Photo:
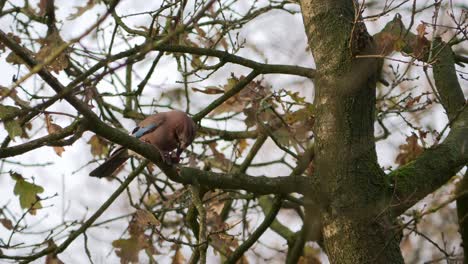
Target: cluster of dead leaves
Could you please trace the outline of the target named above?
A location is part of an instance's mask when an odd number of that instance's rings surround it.
[[[131,238],[125,239],[119,239],[112,242],[113,247],[116,248],[116,255],[120,257],[122,264],[131,263],[139,263],[139,251],[144,250],[150,255],[154,255],[158,253],[151,240],[152,238],[144,233],[147,228],[153,228],[160,225],[160,223],[152,213],[142,209],[138,209],[135,213],[132,220],[129,225],[128,231]]]
[[[276,128],[273,133],[280,143],[284,145],[294,145],[307,142],[310,138],[310,134],[315,120],[314,117],[314,109],[312,104],[305,103],[303,107],[295,111],[286,111],[282,116],[282,121],[273,120],[269,123],[272,125],[272,128]]]
[[[53,56],[56,51],[62,48],[62,46],[66,44],[60,36],[57,30],[54,30],[45,38],[37,40],[42,46],[36,54],[36,59],[40,62],[44,62],[49,56]],[[68,57],[69,53],[70,52],[66,49],[54,58],[51,62],[46,65],[46,68],[57,73],[67,68],[69,64]]]
[[[401,51],[409,53],[415,58],[420,59],[424,57],[428,53],[430,41],[424,36],[427,34],[426,29],[426,24],[423,22],[416,27],[417,35],[410,34],[406,35],[406,32],[400,19],[398,18],[391,22],[379,33],[374,36],[375,41],[377,44],[377,50],[382,56],[386,56],[390,54],[395,51],[401,52]]]
[[[282,114],[278,118],[278,112],[272,112],[280,105],[285,105],[283,99],[277,96],[272,96],[271,88],[261,84],[261,81],[256,82],[251,82],[238,93],[227,100],[211,112],[212,116],[224,113],[235,113],[242,112],[246,117],[244,121],[248,128],[258,126],[260,122],[267,125],[271,130],[273,135],[280,144],[287,145],[294,143],[303,142],[309,140],[310,132],[314,122],[313,105],[305,101],[304,97],[300,96],[298,92],[285,91],[289,100],[296,106],[301,106],[293,111],[288,107],[283,107]],[[238,78],[232,75],[224,86],[209,86],[204,89],[192,88],[194,91],[209,94],[220,94],[225,93],[232,89],[244,76]],[[223,154],[215,149],[216,144],[210,144],[209,146],[218,161],[225,167],[230,164]],[[236,150],[239,156],[248,145],[246,141],[239,141]]]
[[[150,211],[144,210],[137,210],[134,215],[129,225],[128,230],[130,237],[125,239],[120,239],[113,241],[112,245],[116,248],[116,253],[120,258],[122,263],[138,263],[139,259],[138,255],[144,249],[148,255],[160,254],[153,245],[155,243],[150,236],[143,233],[149,228],[155,228],[161,224]],[[207,225],[209,236],[211,246],[215,249],[215,253],[220,251],[223,255],[230,256],[239,245],[239,241],[235,237],[226,233],[236,224],[231,225],[223,221],[220,215],[223,209],[225,201],[229,198],[227,193],[220,191],[209,191],[204,196],[206,212]],[[167,200],[163,202],[162,207],[174,207],[174,204],[184,203],[189,192],[185,189],[179,189],[171,195],[167,196]],[[176,243],[170,248],[174,254],[172,258],[172,263],[186,263],[179,244]],[[155,206],[155,204],[160,204],[161,200],[158,195],[151,195],[144,202],[149,207]],[[244,256],[242,263],[249,263]]]
[[[202,46],[206,47],[213,48],[217,46],[221,46],[224,50],[228,49],[229,45],[226,39],[222,34],[223,34],[221,30],[213,27],[214,28],[210,29],[211,34],[207,34],[205,30],[201,27],[197,25],[196,24],[195,29],[197,33],[197,39],[201,44]]]
[[[229,257],[239,245],[239,242],[234,236],[227,234],[227,231],[232,228],[235,224],[229,224],[223,221],[221,214],[225,204],[225,201],[229,198],[227,193],[220,191],[210,191],[205,194],[204,199],[205,201],[209,201],[205,204],[206,212],[207,225],[210,235],[210,245],[217,251]],[[248,263],[247,259],[244,256],[241,263]]]
[[[418,144],[418,137],[417,135],[413,133],[412,135],[406,138],[406,144],[403,144],[399,146],[400,152],[397,156],[395,160],[396,163],[400,165],[404,165],[415,159],[417,157],[424,151],[424,148]]]
[[[62,49],[66,43],[63,40],[57,30],[53,30],[44,38],[36,40],[41,46],[39,50],[36,54],[29,54],[34,56],[39,62],[44,62],[48,56],[54,55],[57,49]],[[70,52],[69,49],[66,49],[59,54],[49,63],[47,64],[46,68],[57,73],[69,66],[68,56]],[[67,19],[71,20],[75,19],[82,15],[87,11],[93,8],[97,4],[101,3],[103,0],[88,0],[85,6],[75,6],[76,12],[69,15]],[[45,16],[47,7],[51,0],[41,0],[38,4],[39,11],[37,13],[33,8],[29,7],[26,11],[36,16]],[[14,53],[12,51],[6,58],[6,62],[13,64],[25,64],[23,60]],[[8,33],[8,34],[16,43],[20,44],[21,40],[18,36]],[[5,51],[5,46],[0,43],[0,50]]]
[[[243,111],[248,105],[254,101],[258,101],[266,97],[269,93],[269,88],[262,85],[260,81],[252,81],[238,93],[227,100],[222,104],[213,110],[210,115],[213,116],[218,115],[224,113],[234,112],[234,113]],[[237,77],[233,74],[228,79],[226,84],[222,86],[209,86],[204,89],[192,88],[192,90],[196,92],[200,92],[206,94],[222,94],[227,92],[234,88],[238,83],[241,80],[246,77],[243,76]]]
[[[56,56],[53,60],[46,65],[47,69],[58,73],[68,67],[69,63],[68,58],[70,52],[68,48],[58,54],[54,54],[66,44],[60,36],[57,30],[54,30],[44,38],[36,40],[42,46],[37,53],[33,54],[28,50],[25,51],[39,62],[42,63],[50,56]],[[22,59],[13,52],[10,52],[5,61],[11,64],[16,65],[26,64]],[[18,44],[22,43],[19,37],[11,35],[11,36]]]
[[[233,163],[223,152],[224,149],[218,150],[218,143],[214,141],[207,144],[212,153],[213,157],[205,158],[204,161],[206,165],[209,165],[209,167],[216,168],[226,172],[232,169]],[[236,157],[240,157],[249,145],[248,141],[245,139],[238,139],[234,145],[234,149]]]
[[[262,122],[267,125],[268,128],[275,138],[278,143],[284,146],[295,146],[306,142],[310,139],[310,135],[314,121],[314,109],[313,105],[305,101],[305,97],[301,97],[298,92],[286,91],[287,98],[275,96],[276,103],[272,101],[269,103],[272,108],[261,111],[263,110],[255,103],[253,103],[251,108],[246,109],[244,112],[247,116],[246,123],[248,126],[256,124],[253,122]],[[288,106],[292,104],[300,107],[293,110]],[[281,113],[277,110],[272,109],[277,106],[281,106]],[[292,100],[292,103],[288,103],[287,100]]]
[[[61,37],[57,30],[53,30],[44,38],[36,40],[42,46],[36,54],[29,54],[34,55],[35,59],[43,63],[47,57],[54,54],[57,50],[62,48],[62,46],[66,44]],[[69,49],[66,49],[56,56],[46,67],[48,69],[57,73],[62,70],[68,67],[69,63],[68,59]],[[103,0],[88,0],[85,6],[75,6],[76,12],[69,15],[67,19],[71,20],[75,19],[82,15],[87,11],[93,8],[97,4],[101,3]],[[39,11],[37,12],[32,8],[30,7],[24,11],[36,16],[46,16],[46,9],[51,0],[41,0],[38,4]],[[6,58],[6,62],[13,64],[25,64],[23,60],[14,53],[12,51]],[[8,34],[16,43],[20,44],[21,40],[18,36],[8,33]],[[0,43],[0,50],[5,51],[5,46]]]
[[[208,162],[210,166],[211,167],[220,169],[224,171],[228,171],[232,166],[232,163],[230,159],[226,158],[225,154],[220,151],[218,151],[217,146],[218,146],[217,142],[210,142],[208,145],[213,155],[213,159],[206,159],[205,162]]]
[[[413,56],[416,58],[420,59],[424,57],[428,52],[430,47],[430,43],[428,39],[424,36],[427,34],[426,29],[426,24],[422,23],[417,26],[416,31],[417,29],[417,36],[411,40],[411,44],[413,51]]]

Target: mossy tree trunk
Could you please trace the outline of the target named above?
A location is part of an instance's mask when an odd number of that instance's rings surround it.
[[[355,22],[355,7],[352,1],[335,1],[325,0],[319,1],[303,0],[301,4],[303,19],[310,46],[316,65],[315,93],[316,119],[314,130],[316,142],[315,167],[320,187],[320,203],[322,219],[322,231],[326,250],[332,263],[403,263],[395,230],[391,227],[392,217],[384,210],[388,192],[384,173],[380,168],[377,161],[374,139],[375,91],[378,68],[378,60],[371,58],[356,58],[356,55],[366,55],[373,54],[373,40],[368,34],[364,24]]]

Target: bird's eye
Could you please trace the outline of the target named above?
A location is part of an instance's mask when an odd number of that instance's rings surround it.
[[[131,134],[134,134],[141,128],[137,126],[137,127],[134,128]]]

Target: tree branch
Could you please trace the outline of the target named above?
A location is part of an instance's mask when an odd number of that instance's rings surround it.
[[[315,74],[315,70],[313,69],[299,66],[289,65],[271,64],[261,63],[228,53],[228,52],[213,49],[176,45],[158,45],[153,49],[166,52],[173,52],[186,53],[219,58],[223,62],[227,62],[244,66],[256,70],[260,74],[288,74],[301,76],[309,78],[314,78]]]
[[[62,139],[73,134],[80,124],[79,120],[73,123],[69,126],[65,127],[64,129],[58,132],[36,139],[23,144],[11,147],[5,148],[0,148],[0,158],[4,158],[14,156],[20,155],[29,151],[39,148],[43,146],[47,146],[50,142]]]
[[[250,73],[244,78],[238,81],[236,85],[226,92],[221,96],[215,100],[203,110],[193,116],[192,118],[195,122],[199,121],[217,107],[223,103],[228,99],[238,93],[254,79],[258,76],[259,73],[255,70],[254,70]]]
[[[61,244],[58,246],[53,247],[49,247],[37,253],[27,256],[12,256],[4,255],[0,253],[0,258],[18,260],[24,260],[20,263],[28,263],[46,255],[51,254],[58,254],[64,251],[74,240],[88,229],[107,209],[118,197],[138,175],[142,172],[149,162],[144,160],[128,177],[114,192],[91,217],[82,224],[81,227],[76,230],[71,232],[70,236]]]
[[[212,128],[204,127],[199,127],[198,132],[204,134],[211,136],[215,136],[219,137],[224,140],[232,140],[239,139],[254,138],[258,137],[259,133],[258,130],[244,131],[230,131]]]
[[[275,199],[271,208],[269,212],[265,217],[264,221],[260,225],[244,243],[239,246],[225,262],[225,263],[229,264],[233,264],[237,262],[242,256],[260,237],[267,229],[272,223],[275,219],[281,207],[282,201],[282,197],[278,196]]]
[[[461,236],[462,240],[462,246],[464,251],[465,257],[468,253],[468,196],[466,193],[468,190],[468,167],[463,178],[457,187],[457,196],[459,196],[456,201],[457,209],[457,213],[459,228],[459,232]]]
[[[415,160],[401,167],[390,174],[391,179],[394,183],[394,186],[399,204],[395,206],[394,212],[398,216],[421,199],[434,191],[442,185],[459,171],[461,167],[468,163],[468,111],[460,85],[455,71],[453,54],[448,46],[436,39],[434,47],[437,57],[433,65],[436,88],[442,99],[442,104],[446,110],[448,115],[451,127],[451,131],[443,143],[438,146],[427,150]]]
[[[465,105],[464,95],[456,74],[455,61],[451,48],[438,37],[435,40],[433,45],[434,49],[433,53],[438,57],[433,58],[437,61],[433,65],[433,71],[436,88],[441,98],[441,102],[447,113],[449,120],[454,120]]]
[[[84,121],[90,130],[108,140],[124,146],[140,154],[154,163],[173,181],[186,184],[192,184],[195,178],[200,184],[205,185],[211,188],[236,189],[240,189],[256,193],[264,194],[275,193],[281,194],[293,192],[303,193],[310,185],[310,179],[305,177],[298,176],[290,177],[277,177],[273,178],[265,177],[255,177],[242,174],[222,174],[203,171],[191,168],[176,168],[168,165],[162,161],[159,153],[154,146],[143,142],[117,129],[113,128],[101,121],[97,115],[89,109],[88,105],[72,95],[68,94],[64,97],[74,108],[86,118]],[[4,32],[0,30],[0,40],[17,55],[31,67],[38,65],[26,51],[7,36]],[[244,86],[257,75],[254,70],[250,75],[243,79],[233,88],[197,115],[199,119],[208,113],[218,105],[222,103],[221,98],[225,98],[236,93],[236,89]],[[63,93],[65,87],[49,72],[45,68],[41,68],[38,73],[42,79],[58,93]]]
[[[456,73],[454,55],[449,46],[436,37],[433,43],[422,37],[407,31],[398,14],[394,19],[387,24],[381,32],[375,35],[381,53],[386,56],[395,50],[397,40],[404,44],[401,48],[402,52],[412,55],[421,61],[432,63],[436,88],[441,97],[441,102],[448,115],[451,131],[443,143],[427,150],[415,160],[391,172],[389,176],[394,185],[394,193],[393,202],[398,204],[392,205],[394,214],[399,215],[423,198],[437,189],[453,176],[468,162],[468,138],[468,112],[463,94]],[[429,47],[434,47],[431,53]],[[428,54],[435,54],[432,58]]]

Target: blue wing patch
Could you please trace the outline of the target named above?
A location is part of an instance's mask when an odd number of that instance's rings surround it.
[[[137,127],[133,130],[132,135],[136,137],[137,138],[139,138],[146,134],[151,132],[155,130],[158,126],[158,125],[153,123],[145,127]]]

